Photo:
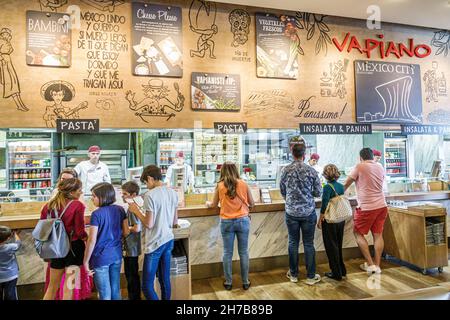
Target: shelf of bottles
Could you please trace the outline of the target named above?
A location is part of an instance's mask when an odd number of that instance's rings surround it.
[[[193,141],[188,141],[179,140],[181,141],[173,140],[167,140],[159,139],[159,165],[161,169],[162,174],[165,175],[169,166],[174,163],[176,154],[177,152],[181,151],[184,153],[185,163],[191,165],[192,163],[192,147]]]
[[[391,177],[407,177],[407,169],[406,146],[406,141],[402,140],[392,141],[385,141],[385,156],[386,170],[386,174]]]
[[[36,190],[45,189],[51,187],[51,181],[52,177],[51,168],[51,148],[49,140],[45,141],[44,140],[34,141],[11,141],[8,143],[9,165],[9,189],[25,189]]]

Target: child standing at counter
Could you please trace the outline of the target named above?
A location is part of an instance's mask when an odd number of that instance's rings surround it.
[[[93,203],[98,208],[92,213],[87,244],[83,263],[87,271],[91,274],[90,266],[93,268],[95,285],[98,291],[100,300],[121,300],[120,283],[120,272],[122,261],[122,236],[126,237],[129,233],[128,221],[125,211],[122,207],[113,204],[116,200],[114,187],[110,183],[104,182],[95,185],[91,190]]]
[[[141,300],[141,288],[140,283],[138,259],[141,252],[141,223],[134,213],[127,211],[128,222],[130,234],[123,239],[124,268],[127,284],[128,296],[129,300]],[[125,203],[134,203],[133,199],[139,195],[140,188],[138,184],[132,180],[122,185],[122,196]]]
[[[21,245],[21,242],[17,234],[18,233],[14,233],[15,241],[13,242],[7,242],[11,237],[13,233],[10,228],[4,226],[0,226],[0,301],[11,300],[18,300],[16,287],[19,274],[19,270],[15,254],[19,249]]]
[[[326,272],[324,276],[340,281],[342,277],[346,277],[346,269],[343,258],[342,251],[345,221],[337,223],[328,223],[325,219],[325,212],[330,200],[338,195],[344,195],[344,186],[337,181],[340,176],[338,168],[332,164],[325,165],[322,176],[329,182],[323,187],[322,204],[320,212],[320,217],[317,224],[318,228],[322,230],[323,241],[328,259],[331,272]]]

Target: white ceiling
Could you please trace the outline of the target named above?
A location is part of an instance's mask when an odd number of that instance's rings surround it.
[[[376,5],[380,7],[381,15],[381,21],[428,27],[442,29],[450,29],[450,0],[346,0],[211,0],[217,2],[245,5],[249,6],[307,12],[361,19],[365,19],[369,16],[366,12],[369,5]]]

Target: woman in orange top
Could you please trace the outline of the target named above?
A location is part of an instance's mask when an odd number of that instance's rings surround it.
[[[235,235],[237,236],[238,246],[238,251],[240,258],[241,275],[244,291],[250,287],[250,282],[248,278],[249,266],[248,241],[250,228],[250,222],[249,209],[254,206],[254,202],[250,190],[245,182],[241,179],[235,163],[225,162],[221,169],[220,179],[216,188],[213,202],[207,202],[207,207],[217,207],[220,201],[220,225],[223,242],[223,266],[225,278],[223,285],[228,290],[232,290],[232,261]]]

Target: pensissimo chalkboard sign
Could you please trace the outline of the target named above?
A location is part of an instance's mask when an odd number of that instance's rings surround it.
[[[210,73],[206,74],[193,72],[191,76],[191,96],[192,100],[191,109],[197,111],[240,111],[241,99],[240,76],[236,74]]]
[[[325,123],[321,124],[315,123],[317,124],[299,124],[300,134],[372,134],[372,124],[331,124]]]
[[[180,7],[158,5],[136,2],[132,2],[132,42],[133,46],[132,61],[132,71],[133,75],[148,76],[182,77],[183,73],[182,50],[182,12]]]
[[[71,64],[71,47],[72,49],[71,32],[70,17],[68,14],[56,13],[49,13],[37,11],[26,11],[26,28],[27,32],[26,47],[26,61],[28,65],[60,67],[69,67]]]
[[[356,108],[357,122],[362,123],[395,123],[399,124],[416,123],[422,123],[422,103],[420,69],[420,65],[416,64],[393,63],[389,62],[361,60],[356,60],[354,63],[355,68]]]

